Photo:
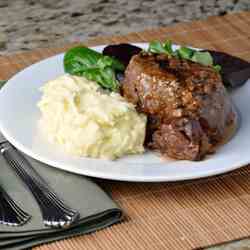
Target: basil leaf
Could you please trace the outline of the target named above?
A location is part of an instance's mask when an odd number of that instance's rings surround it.
[[[199,63],[206,66],[213,66],[214,69],[219,73],[221,69],[220,65],[213,65],[213,58],[209,52],[203,52],[197,51],[187,47],[181,47],[178,49],[174,51],[172,48],[172,42],[169,40],[167,40],[163,43],[162,43],[158,41],[154,41],[149,44],[148,52],[159,54],[162,53],[179,58],[180,59],[184,59],[191,60],[191,61]]]
[[[177,51],[178,54],[181,59],[189,59],[189,61],[192,57],[195,51],[194,50],[187,47],[180,47]]]
[[[173,49],[172,48],[172,42],[170,40],[166,40],[163,44],[163,49],[164,47],[165,53],[166,53],[170,55],[173,55],[174,53]]]
[[[208,52],[203,52],[195,51],[192,57],[191,58],[192,61],[195,62],[199,63],[206,66],[212,66],[213,64],[213,59],[210,53]]]
[[[215,65],[213,66],[214,70],[218,72],[219,74],[222,68],[221,66],[217,64],[218,65]]]
[[[157,41],[154,41],[150,42],[149,46],[148,51],[152,53],[158,53],[156,54],[161,53],[166,53],[166,51],[162,44],[160,44],[162,43]]]

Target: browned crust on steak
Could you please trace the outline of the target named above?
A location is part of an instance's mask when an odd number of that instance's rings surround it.
[[[198,160],[202,159],[205,155],[213,151],[216,144],[222,140],[227,124],[232,122],[232,104],[227,92],[222,83],[220,75],[211,67],[202,65],[186,60],[180,60],[176,58],[169,58],[165,55],[154,55],[146,53],[140,53],[132,58],[126,70],[122,90],[123,95],[131,102],[135,104],[139,112],[142,112],[148,115],[147,134],[145,143],[148,147],[160,150],[162,154],[178,159]]]

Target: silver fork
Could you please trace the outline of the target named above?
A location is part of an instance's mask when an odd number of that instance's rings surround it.
[[[20,226],[26,223],[31,217],[30,215],[20,208],[17,204],[8,194],[0,185],[0,224],[2,224],[10,226]]]
[[[38,203],[42,213],[43,219],[45,226],[52,227],[60,228],[69,226],[78,219],[79,215],[78,211],[75,210],[66,205],[64,201],[62,201],[55,192],[51,189],[47,183],[38,173],[31,165],[10,143],[6,141],[2,141],[0,145],[0,152],[11,167],[15,170],[16,174],[20,177],[27,186],[32,193],[34,197]]]

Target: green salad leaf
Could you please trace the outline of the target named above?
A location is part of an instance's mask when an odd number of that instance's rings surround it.
[[[169,55],[167,56],[172,56],[177,57],[181,59],[186,59],[195,62],[199,63],[206,66],[211,66],[218,72],[220,72],[222,66],[218,65],[214,65],[212,55],[208,52],[202,51],[198,51],[187,47],[183,47],[183,46],[178,49],[174,51],[172,47],[172,41],[168,40],[162,43],[158,41],[154,41],[150,42],[148,49],[148,52],[153,53],[159,54],[162,53]]]
[[[166,40],[163,44],[163,46],[166,52],[170,55],[174,55],[175,53],[172,48],[172,41],[168,40]]]
[[[177,51],[179,57],[184,59],[188,59],[192,58],[192,55],[193,57],[195,51],[194,50],[187,47],[180,47]]]
[[[160,54],[161,53],[167,53],[167,52],[163,46],[163,44],[161,42],[157,41],[152,41],[149,45],[148,51],[152,53]]]
[[[0,88],[7,82],[4,80],[0,80]]]
[[[108,89],[112,91],[117,91],[119,87],[119,83],[116,79],[115,74],[116,71],[124,71],[124,65],[116,59],[102,54],[86,47],[74,47],[66,52],[64,59],[64,71],[72,75],[83,76],[90,80],[96,81],[100,85],[104,88]]]
[[[219,65],[214,65],[213,68],[219,73],[221,70],[223,68]]]
[[[208,52],[202,52],[196,51],[191,58],[191,61],[199,63],[206,66],[213,65],[213,59],[210,53]]]

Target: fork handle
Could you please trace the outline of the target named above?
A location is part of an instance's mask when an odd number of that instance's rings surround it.
[[[29,189],[33,195],[37,202],[41,210],[45,226],[54,227],[68,227],[79,218],[79,213],[75,210],[66,205],[48,185],[46,182],[23,156],[8,142],[5,142],[0,145],[0,151],[9,165],[13,168],[16,173],[23,181]]]

